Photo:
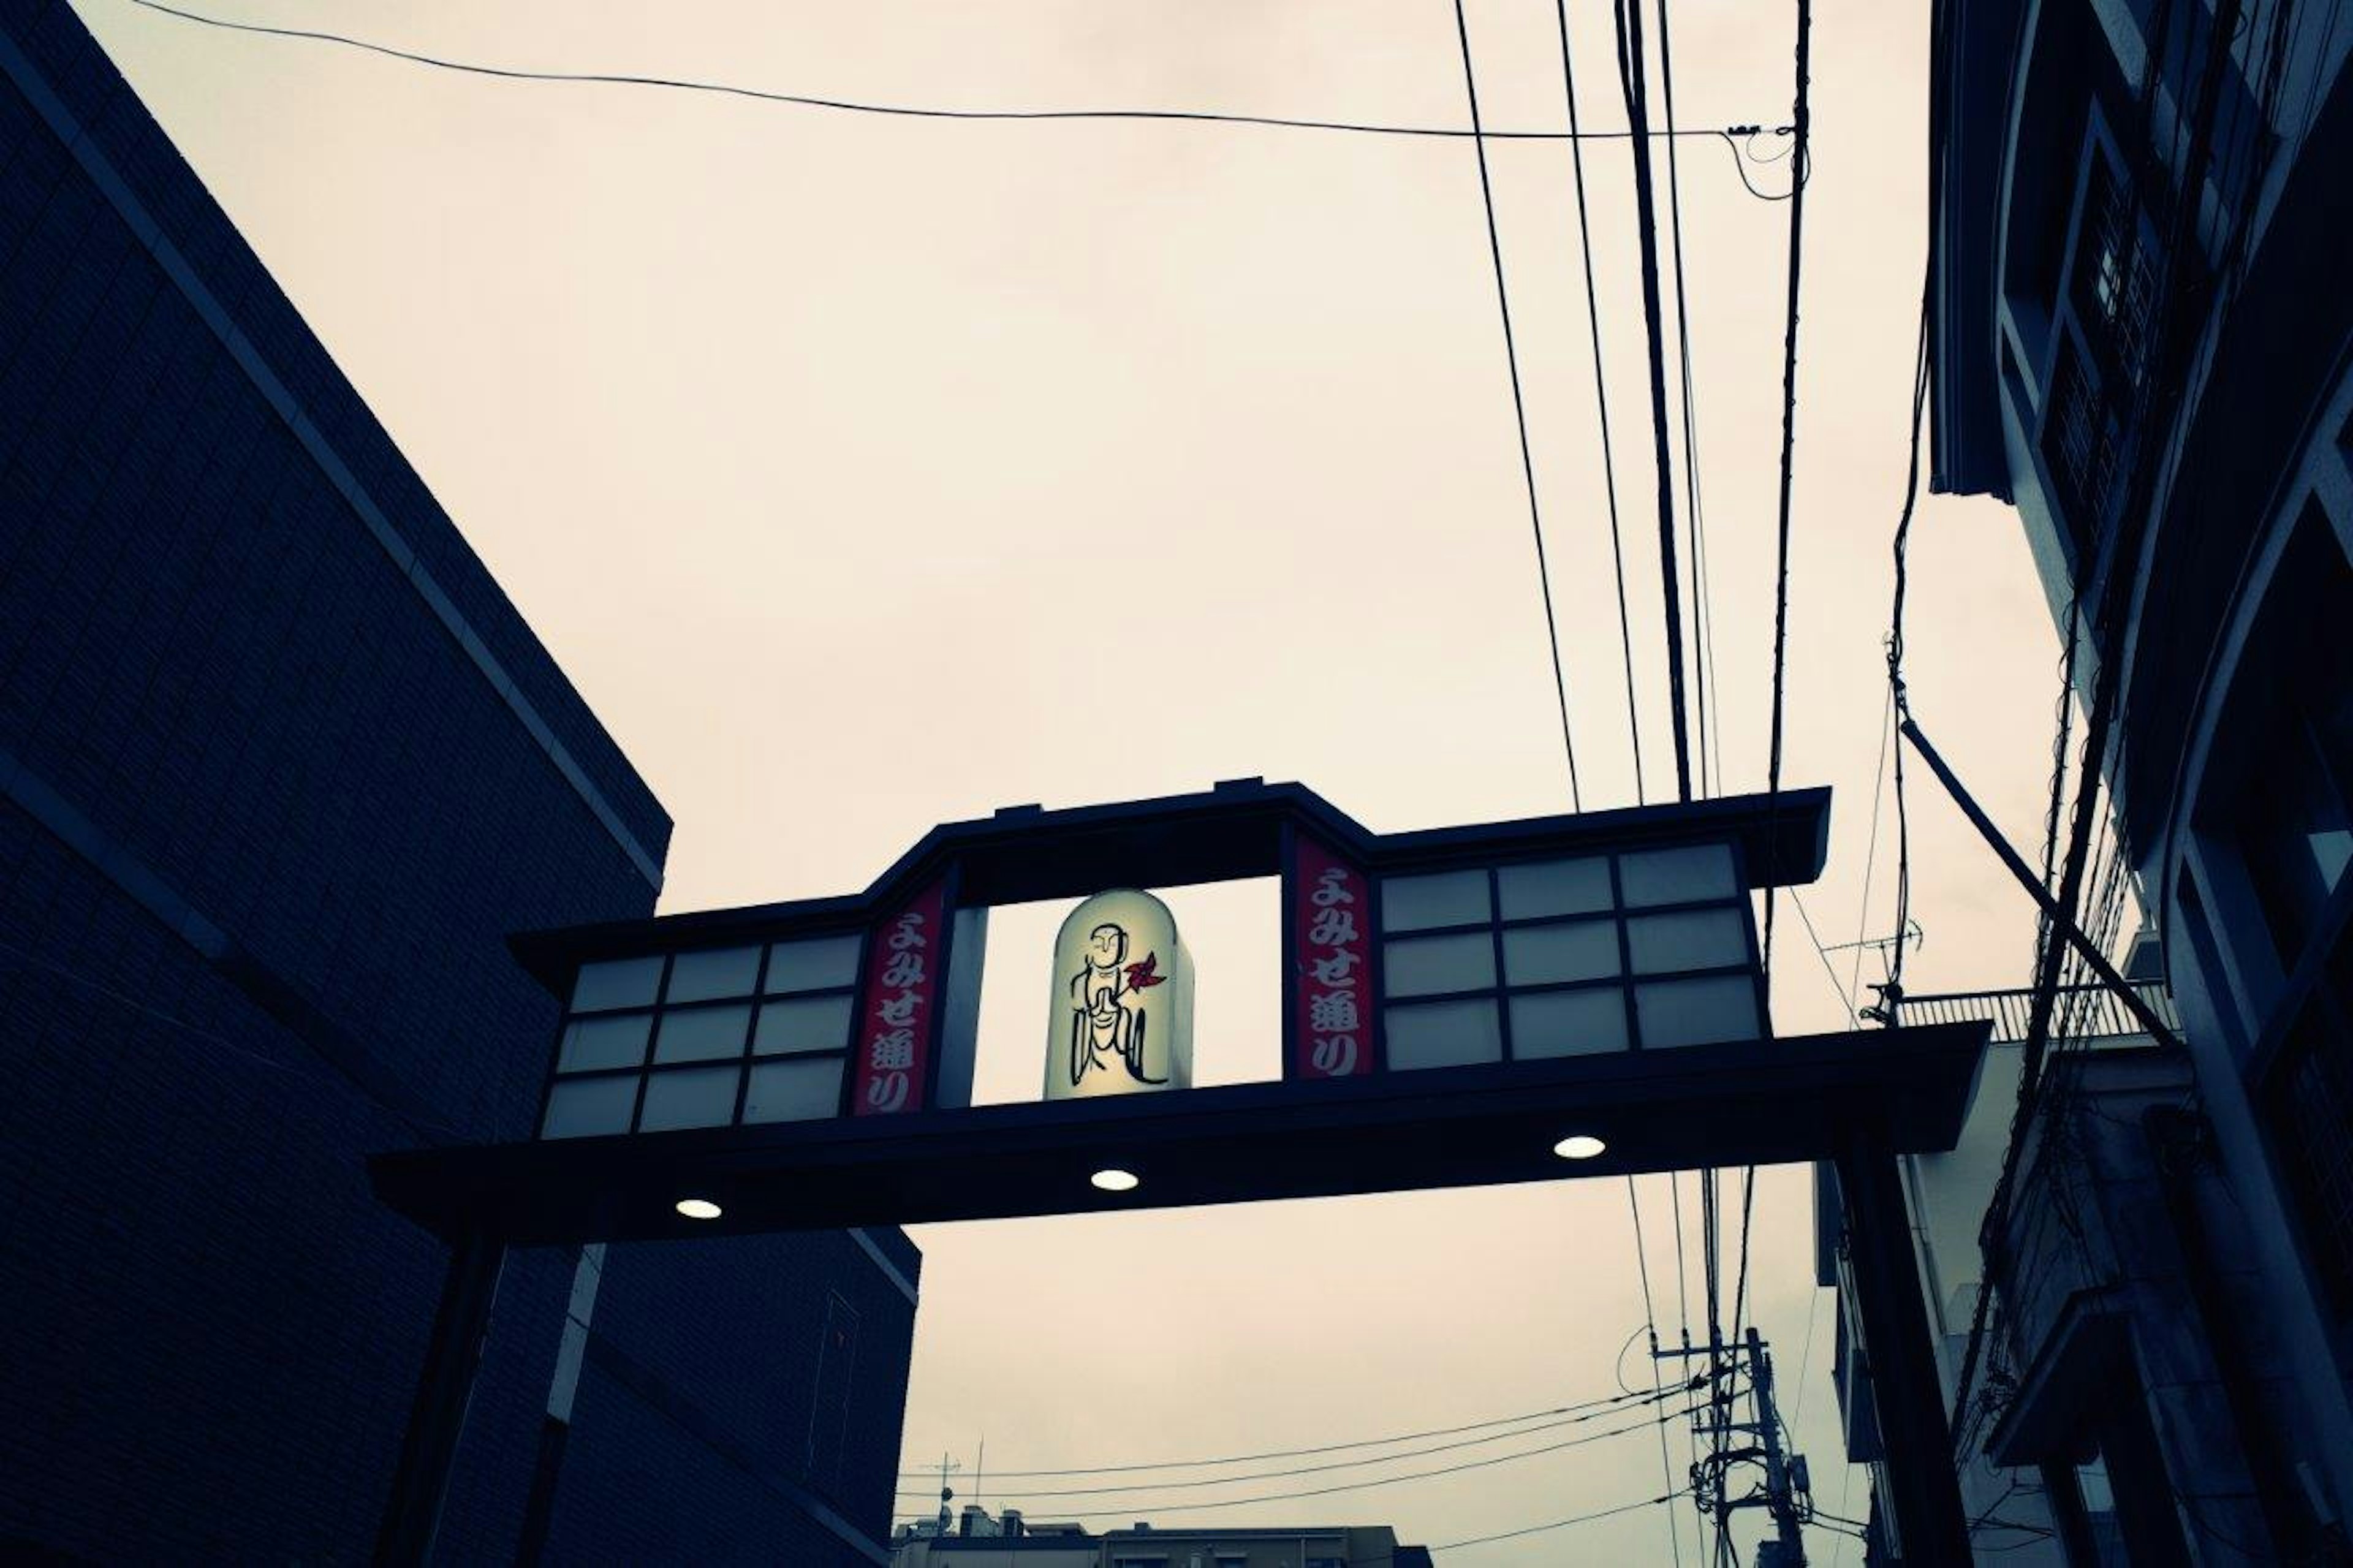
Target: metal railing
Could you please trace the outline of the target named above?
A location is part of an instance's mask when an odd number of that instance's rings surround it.
[[[1996,1025],[1992,1037],[1996,1043],[2016,1043],[2026,1038],[2034,993],[2031,987],[1964,993],[1905,995],[1901,1003],[1900,1020],[1906,1025],[1990,1020]],[[2103,985],[2061,987],[2052,1016],[2052,1032],[2074,1038],[2099,1038],[2137,1036],[2145,1033],[2122,1001]],[[2147,983],[2134,987],[2142,1001],[2169,1027],[2178,1033],[2181,1026],[2169,992],[2161,984]]]

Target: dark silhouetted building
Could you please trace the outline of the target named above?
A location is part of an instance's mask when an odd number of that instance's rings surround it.
[[[2342,1562],[2353,1499],[2353,292],[2345,279],[2353,216],[2353,19],[2315,0],[1937,0],[1931,88],[1930,449],[1935,487],[2013,504],[2061,631],[2080,711],[2066,745],[2086,747],[2106,786],[2077,908],[2084,927],[2178,1006],[2179,1046],[2140,1037],[2095,994],[2065,994],[2014,1146],[2015,1202],[1985,1233],[1946,1215],[1944,1258],[1983,1246],[1933,1297],[1947,1333],[1957,1450],[1982,1495],[2031,1528],[1978,1538],[2010,1562]],[[2016,1061],[1997,1075],[1997,1126],[2018,1101]],[[1998,1161],[1949,1184],[1989,1195]],[[1901,1556],[1883,1521],[1873,1561]],[[2151,924],[2126,950],[2135,904]]]
[[[444,1270],[442,1247],[375,1202],[363,1158],[390,1147],[532,1136],[557,1009],[508,955],[508,932],[650,912],[670,826],[662,810],[229,223],[61,0],[29,0],[0,11],[0,1552],[112,1561],[357,1561],[371,1553]],[[885,1563],[919,1258],[902,1234],[875,1232],[511,1254],[439,1538],[448,1561]]]

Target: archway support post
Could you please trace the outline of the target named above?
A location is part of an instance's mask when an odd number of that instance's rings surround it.
[[[1882,1438],[1889,1503],[1906,1568],[1968,1568],[1972,1561],[1958,1472],[1896,1154],[1883,1128],[1867,1125],[1852,1135],[1835,1161],[1844,1204],[1851,1268],[1864,1363]]]
[[[470,1228],[450,1237],[448,1264],[379,1532],[375,1561],[383,1568],[417,1568],[430,1560],[488,1331],[507,1249],[505,1243],[482,1228]]]

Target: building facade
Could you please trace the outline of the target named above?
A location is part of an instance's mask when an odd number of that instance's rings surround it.
[[[2290,1396],[2291,1367],[2274,1353],[2253,1353],[2231,1326],[2261,1315],[2263,1285],[2253,1250],[2229,1222],[2235,1197],[2211,1162],[2196,1159],[2181,1106],[2192,1090],[2189,1061],[2146,1035],[2113,994],[2094,986],[2063,992],[2055,1007],[2046,1088],[2016,1158],[2013,1194],[1989,1222],[2011,1141],[2033,999],[2029,990],[1910,996],[1903,1005],[1915,1023],[1985,1017],[1995,1026],[1976,1100],[1954,1150],[1905,1157],[1904,1183],[1972,1546],[1978,1554],[2032,1568],[2116,1562],[2213,1561],[2217,1542],[2267,1540],[2254,1464],[2223,1391],[2240,1385],[2276,1412]],[[1819,1185],[1819,1283],[1840,1289],[1832,1371],[1848,1457],[1874,1473],[1866,1563],[1905,1562],[1902,1539],[1883,1507],[1884,1456],[1841,1241],[1834,1184]],[[2137,989],[2168,1026],[2179,1026],[2163,987],[2149,982]],[[2174,1473],[2197,1478],[2187,1501],[2168,1489]]]
[[[0,1556],[103,1561],[356,1561],[373,1551],[445,1268],[441,1246],[376,1203],[363,1162],[375,1151],[529,1135],[538,1111],[555,1006],[506,952],[509,931],[650,911],[670,826],[663,811],[259,262],[62,0],[32,0],[0,12],[0,1176],[9,1217],[0,1247]],[[511,1254],[438,1537],[441,1560],[884,1562],[920,1258],[902,1234],[879,1232]]]
[[[1430,1549],[1399,1542],[1392,1527],[1371,1525],[1253,1526],[1227,1528],[1188,1524],[1165,1528],[1141,1522],[1096,1533],[1071,1522],[1027,1521],[1020,1510],[1008,1509],[997,1517],[972,1504],[952,1518],[944,1503],[939,1519],[900,1528],[893,1568],[1430,1568]]]
[[[2353,202],[2353,29],[2333,6],[2299,0],[1948,0],[1936,7],[1928,315],[1933,484],[1945,492],[1996,495],[2015,506],[2064,643],[2082,719],[2069,743],[2090,746],[2105,786],[2118,883],[2149,917],[2180,1022],[2179,1059],[2058,1075],[2020,1135],[2012,1221],[1983,1237],[2000,1309],[1980,1352],[2018,1358],[1956,1418],[1965,1464],[2000,1458],[2060,1477],[2052,1521],[2071,1562],[2105,1561],[2087,1526],[2116,1531],[2134,1562],[2342,1561],[2353,1501],[2353,292],[2343,280]],[[2076,1260],[2063,1267],[2018,1226],[2059,1204]],[[2109,1430],[2050,1418],[2073,1390],[2116,1404]],[[2079,1107],[2103,1100],[2134,1124],[2128,1143]],[[2040,1257],[2058,1295],[2019,1281]],[[2168,1258],[2190,1290],[2162,1284]]]

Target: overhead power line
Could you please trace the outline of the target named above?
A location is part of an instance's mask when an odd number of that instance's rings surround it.
[[[1663,1397],[1661,1369],[1662,1365],[1652,1293],[1647,1266],[1647,1251],[1634,1177],[1630,1173],[1625,1178],[1645,1313],[1644,1325],[1653,1376],[1653,1388]],[[1666,1426],[1661,1423],[1658,1433],[1663,1480],[1672,1493],[1673,1481]],[[1671,1555],[1677,1568],[1681,1568],[1680,1534],[1672,1513],[1666,1517],[1670,1533]]]
[[[1679,1489],[1656,1497],[1620,1505],[1541,1524],[1493,1534],[1437,1544],[1431,1547],[1431,1551],[1447,1551],[1527,1536],[1568,1527],[1650,1507],[1671,1504],[1688,1493]]]
[[[1174,1491],[1237,1485],[1386,1464],[1543,1434],[1618,1415],[1620,1407],[1605,1407],[1534,1426],[1409,1449],[1275,1470],[1180,1479],[1152,1479],[1100,1486],[1023,1491],[1029,1499],[1092,1496],[1147,1490]],[[1698,1385],[1702,1379],[1690,1384],[1666,1387],[1625,1403],[1625,1406],[1662,1403]],[[928,1496],[934,1489],[928,1487],[901,1487],[899,1496]],[[991,1479],[1002,1483],[1006,1472],[996,1472]]]
[[[1768,815],[1777,808],[1783,761],[1795,429],[1804,206],[1804,169],[1810,132],[1810,0],[1797,0],[1796,16],[1793,168],[1794,172],[1788,249],[1781,436],[1779,454],[1775,600],[1767,774]],[[1766,889],[1763,952],[1768,976],[1775,931],[1776,891],[1769,880]]]
[[[1841,986],[1829,955],[1829,950],[1823,945],[1800,895],[1792,888],[1792,902],[1797,909],[1810,942],[1835,993],[1841,996],[1848,1028],[1853,1026],[1852,1003],[1846,1001],[1847,991]]]
[[[825,110],[902,118],[972,121],[1157,121],[1204,123],[1353,133],[1377,136],[1538,142],[1635,140],[1632,130],[1583,132],[1493,130],[1199,110],[1116,108],[1069,109],[973,109],[875,102],[781,91],[708,80],[643,74],[507,67],[443,57],[344,34],[256,23],[189,10],[157,0],[128,0],[129,4],[184,21],[232,32],[330,45],[437,69],[500,79],[548,83],[616,86],[702,93]],[[1742,140],[1763,134],[1784,134],[1788,128],[1737,124],[1722,127],[1644,130],[1643,138],[1715,138],[1725,142],[1745,183],[1758,199],[1778,200],[1748,182]]]
[[[1674,288],[1680,410],[1683,447],[1686,520],[1691,542],[1690,579],[1695,737],[1698,753],[1698,787],[1703,795],[1720,786],[1722,761],[1715,740],[1720,731],[1716,715],[1721,704],[1720,691],[1711,704],[1710,689],[1715,686],[1712,650],[1712,609],[1707,592],[1705,529],[1696,411],[1680,206],[1679,162],[1673,140],[1666,142],[1669,206],[1670,261]],[[1675,108],[1668,0],[1658,0],[1660,82],[1666,121],[1674,122]],[[1715,784],[1711,784],[1711,760]]]
[[[1781,435],[1778,471],[1777,557],[1767,775],[1768,820],[1777,813],[1783,760],[1789,575],[1805,178],[1810,125],[1810,0],[1796,0],[1794,61],[1792,184],[1788,254]],[[1756,1174],[1754,1164],[1745,1169],[1732,1332],[1738,1340],[1746,1304]],[[1769,880],[1766,889],[1763,959],[1769,984],[1775,929],[1775,888]]]
[[[1644,321],[1650,365],[1650,401],[1655,458],[1661,562],[1672,725],[1679,800],[1692,799],[1690,747],[1685,706],[1682,626],[1676,555],[1672,460],[1666,413],[1661,301],[1656,249],[1656,216],[1647,139],[1636,138],[1631,144]],[[1649,124],[1640,0],[1614,0],[1620,82],[1630,126],[1641,130]]]
[[[1472,1538],[1430,1544],[1429,1552],[1443,1552],[1552,1531],[1624,1514],[1642,1509],[1672,1503],[1688,1493],[1679,1489],[1656,1497],[1619,1504],[1557,1520]],[[1384,1548],[1377,1555],[1350,1559],[1349,1568],[1388,1568],[1395,1553]]]
[[[1334,1495],[1409,1481],[1461,1474],[1558,1452],[1648,1430],[1658,1425],[1683,1419],[1688,1411],[1674,1410],[1604,1430],[1528,1449],[1399,1475],[1345,1482],[1323,1487],[1235,1498],[1167,1502],[1147,1500],[1106,1509],[1054,1511],[1060,1516],[1080,1520],[1221,1509]]]
[[[1646,804],[1642,751],[1620,524],[1585,177],[1581,131],[1566,11],[1566,0],[1555,0],[1565,97],[1571,136],[1572,170],[1583,278],[1588,311],[1600,451],[1604,477],[1617,603],[1625,668],[1627,709],[1637,804]]]
[[[1524,395],[1512,321],[1506,273],[1502,251],[1477,96],[1474,64],[1462,0],[1454,3],[1486,227],[1493,261],[1521,458],[1562,734],[1566,754],[1573,810],[1581,811],[1581,798],[1561,651]]]
[[[1216,1467],[1313,1456],[1440,1437],[1574,1415],[1583,1411],[1627,1405],[1651,1397],[1642,1390],[1632,1390],[1566,1405],[1451,1426],[1282,1450],[1247,1454],[1104,1466],[1032,1469],[992,1469],[991,1476],[1002,1479],[1040,1479]],[[937,1464],[904,1468],[902,1475],[928,1475],[937,1471]]]

